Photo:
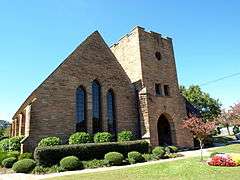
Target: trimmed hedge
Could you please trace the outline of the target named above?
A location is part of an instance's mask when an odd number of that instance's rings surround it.
[[[131,151],[133,152],[129,152],[128,155],[128,160],[130,164],[136,164],[134,163],[144,162],[145,160],[142,155],[142,154],[136,151]]]
[[[99,159],[103,159],[105,154],[109,152],[117,152],[121,153],[126,157],[128,153],[129,152],[133,151],[137,151],[141,153],[147,153],[149,149],[149,145],[148,142],[142,140],[138,140],[136,141],[120,142],[98,143],[100,144],[92,143],[87,144],[71,145],[62,145],[50,147],[37,147],[34,152],[34,158],[37,162],[38,163],[42,165],[53,165],[59,163],[59,161],[63,158],[67,156],[74,156],[78,157],[81,161],[85,160]]]
[[[99,132],[95,134],[94,137],[94,142],[97,143],[111,142],[112,140],[112,135],[110,133],[106,132]]]
[[[83,165],[81,161],[75,156],[66,156],[68,157],[64,157],[60,162],[60,165],[63,169],[68,170],[74,170],[83,169]]]
[[[22,159],[24,160],[20,160],[15,163],[14,163],[12,168],[15,172],[20,173],[27,173],[32,171],[36,165],[36,162],[34,160],[30,159]]]
[[[7,158],[8,158],[7,153],[8,152],[1,152],[0,150],[0,165],[1,165],[3,160]]]
[[[48,137],[41,139],[41,140],[38,144],[39,147],[43,147],[50,146],[60,145],[61,143],[61,141],[59,137],[51,136],[52,137]]]
[[[88,133],[84,132],[77,132],[73,134],[72,134],[69,139],[69,144],[82,144],[89,143],[93,142],[92,136]]]
[[[130,131],[123,131],[119,132],[117,136],[117,140],[120,142],[131,141],[133,141],[135,138],[132,132]]]
[[[124,157],[121,153],[117,152],[110,152],[106,154],[105,154],[104,158],[106,162],[110,165],[121,165],[123,163]]]
[[[153,155],[158,159],[163,158],[165,154],[165,152],[166,152],[164,147],[158,146],[159,147],[155,147],[152,151]]]
[[[14,157],[10,157],[5,159],[2,161],[2,166],[6,168],[12,168],[13,164],[18,160]]]

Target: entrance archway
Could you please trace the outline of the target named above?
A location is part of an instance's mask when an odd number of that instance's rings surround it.
[[[167,145],[172,145],[172,140],[171,129],[170,124],[166,116],[165,115],[161,115],[158,120],[157,129],[158,127],[158,141],[160,146]]]

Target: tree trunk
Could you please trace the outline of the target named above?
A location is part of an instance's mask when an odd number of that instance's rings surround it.
[[[226,125],[226,126],[228,133],[229,137],[231,135],[230,132],[229,128],[229,124]]]
[[[202,163],[203,159],[203,145],[204,147],[203,140],[201,139],[199,139],[200,147],[201,155],[200,160]]]

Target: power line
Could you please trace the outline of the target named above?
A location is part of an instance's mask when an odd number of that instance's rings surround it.
[[[200,84],[200,86],[206,86],[206,85],[214,83],[219,81],[233,77],[240,75],[240,72],[239,72],[237,73],[236,73],[222,77],[214,80],[208,81],[204,83]]]

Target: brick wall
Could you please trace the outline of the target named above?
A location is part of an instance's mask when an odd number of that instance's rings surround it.
[[[75,116],[76,112],[75,105],[76,107],[75,94],[76,90],[80,85],[85,87],[87,95],[87,129],[90,134],[92,131],[92,93],[91,84],[93,80],[97,79],[101,86],[102,118],[103,126],[103,130],[107,132],[107,104],[106,97],[107,91],[112,88],[115,96],[116,111],[117,131],[128,130],[132,130],[136,132],[137,114],[135,99],[135,92],[130,80],[114,56],[97,31],[89,37],[65,60],[63,64],[46,79],[35,92],[33,96],[37,99],[31,104],[31,115],[29,131],[29,136],[24,142],[24,151],[31,150],[35,147],[40,139],[47,136],[59,136],[66,140],[75,130],[76,122]]]

